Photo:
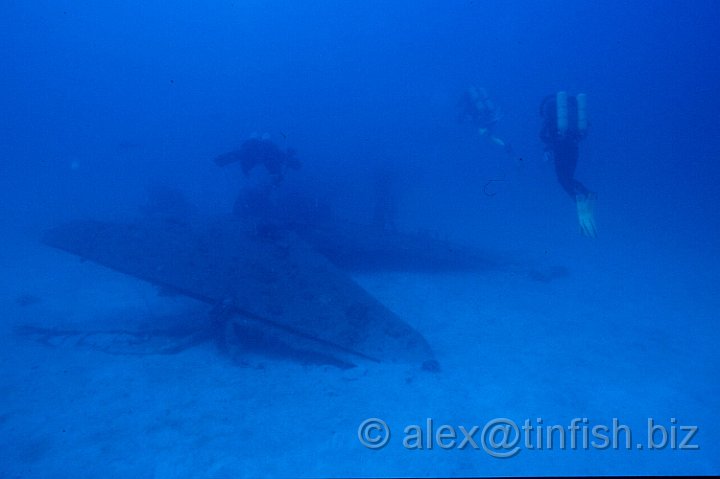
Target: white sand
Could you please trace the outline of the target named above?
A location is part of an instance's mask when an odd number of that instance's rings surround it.
[[[157,296],[151,286],[39,245],[34,237],[5,236],[9,246],[0,255],[3,316],[0,356],[0,475],[4,477],[272,477],[305,476],[587,474],[710,474],[720,472],[720,436],[717,427],[719,364],[717,314],[719,301],[713,278],[717,269],[700,258],[663,258],[661,263],[639,251],[611,257],[598,253],[581,266],[573,265],[572,253],[552,260],[567,264],[571,275],[546,283],[533,281],[520,271],[438,275],[380,274],[357,277],[360,283],[429,338],[443,370],[435,375],[410,366],[367,364],[346,372],[329,366],[307,366],[276,358],[250,357],[248,367],[240,367],[223,358],[210,343],[173,355],[124,356],[66,345],[48,347],[11,334],[13,326],[23,324],[100,329],[121,320],[129,323],[167,314],[202,316],[189,301]],[[496,459],[481,450],[407,450],[402,447],[403,426],[424,423],[429,416],[438,424],[481,426],[494,417],[567,425],[576,417],[587,417],[591,425],[611,423],[613,417],[634,428],[634,442],[643,442],[649,416],[669,427],[671,417],[681,425],[697,425],[699,450],[521,450],[514,458]],[[357,439],[357,426],[368,417],[383,418],[394,432],[383,450],[366,450]],[[40,302],[22,307],[15,301],[22,294],[36,295]]]

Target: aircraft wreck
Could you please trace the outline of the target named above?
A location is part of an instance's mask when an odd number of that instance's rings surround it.
[[[195,218],[180,222],[148,218],[126,223],[81,221],[64,224],[47,231],[43,239],[45,244],[208,304],[212,321],[224,343],[251,339],[326,359],[330,362],[348,367],[363,361],[409,363],[432,371],[440,369],[430,345],[422,335],[356,283],[346,270],[387,267],[392,269],[421,268],[435,271],[445,269],[473,269],[487,267],[489,262],[477,253],[452,247],[447,243],[426,237],[400,234],[339,222],[333,225],[276,228],[259,233],[257,225],[229,216],[216,218]]]

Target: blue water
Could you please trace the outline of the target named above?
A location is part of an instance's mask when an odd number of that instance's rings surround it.
[[[0,228],[0,279],[3,314],[0,356],[0,474],[4,477],[158,477],[431,476],[602,474],[720,474],[718,312],[720,308],[719,273],[720,85],[720,4],[710,0],[638,2],[605,1],[507,2],[456,1],[396,2],[178,1],[75,2],[7,0],[0,21]],[[329,204],[336,216],[366,225],[372,221],[378,171],[388,178],[397,201],[396,228],[478,248],[505,267],[479,272],[384,271],[356,273],[354,279],[426,338],[442,368],[437,374],[409,365],[367,363],[349,371],[256,354],[236,365],[207,344],[173,355],[112,353],[65,338],[46,344],[17,335],[17,327],[29,324],[51,329],[112,330],[119,324],[204,319],[203,308],[181,297],[160,295],[147,284],[40,244],[43,230],[68,220],[93,218],[111,221],[140,214],[149,187],[179,190],[198,214],[228,214],[245,179],[238,165],[219,168],[212,159],[265,132],[281,148],[295,148],[303,168],[288,172],[282,185]],[[589,130],[581,145],[576,177],[596,193],[596,239],[580,235],[575,205],[559,186],[539,136],[541,99],[558,91],[588,94]],[[405,426],[426,426],[429,417],[435,425],[479,430],[495,418],[509,418],[518,426],[542,426],[579,424],[576,448],[526,446],[503,460],[478,447],[404,447]],[[513,146],[513,158],[470,124],[458,121],[458,101],[470,85],[485,87],[499,114],[493,134]],[[613,419],[633,430],[631,448],[582,447],[583,426],[613,426]],[[393,431],[388,444],[378,451],[362,446],[358,425],[377,416]],[[649,420],[660,442],[662,426],[676,447],[648,448]]]

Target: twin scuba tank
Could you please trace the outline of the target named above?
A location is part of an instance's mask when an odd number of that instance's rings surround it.
[[[582,93],[578,94],[574,97],[569,97],[566,91],[561,91],[556,93],[555,98],[555,108],[556,128],[556,132],[559,137],[573,136],[579,138],[584,137],[587,131],[588,124],[587,117],[587,101],[586,94]]]

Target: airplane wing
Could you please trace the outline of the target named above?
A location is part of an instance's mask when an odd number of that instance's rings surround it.
[[[269,231],[259,234],[249,225],[237,219],[225,217],[184,223],[142,220],[132,223],[115,223],[95,221],[82,221],[63,224],[48,231],[43,239],[44,243],[118,271],[153,283],[212,305],[222,305],[262,330],[283,338],[284,342],[313,350],[331,351],[336,355],[381,362],[385,361],[421,364],[430,370],[437,367],[431,348],[423,336],[377,300],[296,234],[288,231]]]

